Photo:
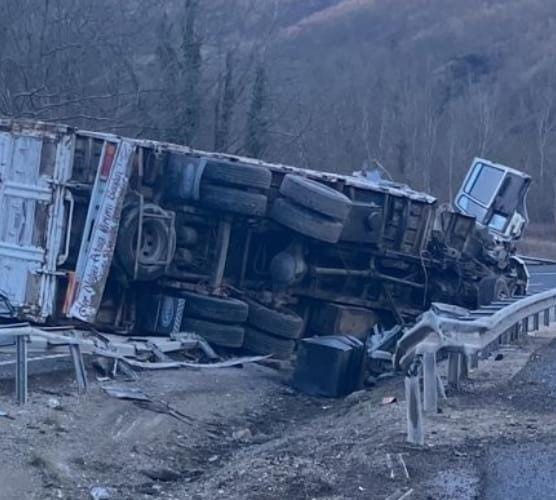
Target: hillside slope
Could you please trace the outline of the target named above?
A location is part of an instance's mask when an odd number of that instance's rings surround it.
[[[276,146],[281,157],[285,154],[293,161],[307,161],[313,165],[347,172],[375,159],[388,167],[393,176],[446,198],[452,195],[473,155],[483,155],[528,171],[538,180],[532,205],[534,218],[551,218],[556,209],[552,204],[555,195],[556,145],[556,3],[549,0],[471,0],[447,2],[442,0],[344,0],[324,3],[319,7],[281,24],[274,37],[273,81],[285,130],[303,132],[292,141],[291,134],[285,134],[284,143]],[[284,13],[288,11],[290,1],[280,3]]]

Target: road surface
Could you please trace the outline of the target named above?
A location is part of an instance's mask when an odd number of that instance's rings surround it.
[[[533,265],[528,267],[531,275],[530,289],[529,293],[537,293],[541,291],[553,288],[556,288],[556,265]]]

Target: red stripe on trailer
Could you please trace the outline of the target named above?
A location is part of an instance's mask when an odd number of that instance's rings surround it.
[[[113,163],[116,151],[116,145],[111,143],[106,143],[104,155],[100,173],[100,179],[104,180],[108,179]]]

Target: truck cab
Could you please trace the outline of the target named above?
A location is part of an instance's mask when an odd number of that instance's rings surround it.
[[[474,217],[479,226],[487,228],[489,232],[499,239],[505,241],[519,240],[522,236],[528,221],[526,206],[526,198],[531,182],[531,177],[515,169],[480,158],[475,158],[454,203],[457,212]]]

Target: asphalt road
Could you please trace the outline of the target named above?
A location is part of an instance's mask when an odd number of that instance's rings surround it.
[[[483,498],[491,500],[521,500],[529,498],[556,499],[556,443],[552,441],[553,437],[545,436],[544,439],[494,446],[489,449],[483,465],[484,487]],[[556,342],[543,350],[542,355],[528,365],[519,376],[527,382],[527,386],[537,388],[537,392],[529,395],[527,390],[523,395],[518,392],[511,395],[518,400],[523,399],[522,404],[531,409],[538,405],[537,411],[554,413],[556,419]],[[556,287],[556,265],[541,265],[539,266],[530,266],[531,280],[529,293],[536,293]]]
[[[539,434],[534,438],[510,444],[506,443],[490,447],[484,459],[483,468],[483,499],[493,500],[556,499],[556,444],[554,435],[539,429]],[[556,342],[552,342],[533,358],[517,376],[515,383],[508,390],[507,398],[512,397],[512,402],[517,408],[524,409],[531,415],[537,414],[556,415]]]
[[[534,293],[553,288],[556,288],[556,265],[533,265],[528,267],[531,275],[530,287],[529,292]]]

